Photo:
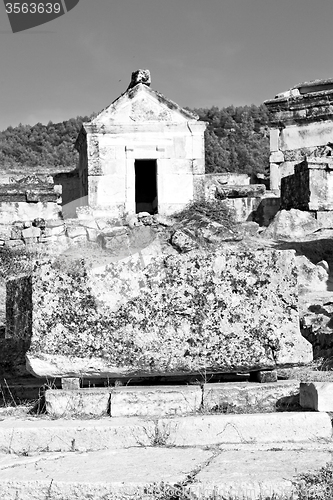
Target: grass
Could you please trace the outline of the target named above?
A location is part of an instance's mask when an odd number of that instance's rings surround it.
[[[333,496],[333,463],[329,463],[318,471],[311,473],[304,473],[299,476],[296,484],[298,492],[298,499],[303,500],[332,500]]]
[[[233,212],[223,204],[218,201],[202,201],[198,202],[194,202],[188,205],[184,209],[173,215],[173,220],[174,218],[177,222],[190,221],[194,221],[199,220],[203,218],[207,219],[213,222],[217,222],[223,225],[228,228],[232,228],[235,224]]]
[[[191,486],[197,486],[190,480],[186,482],[174,485],[169,485],[164,483],[151,485],[145,488],[144,493],[146,499],[167,500],[199,500],[205,498],[205,500],[244,500],[250,498],[253,500],[332,500],[333,496],[333,464],[329,463],[316,472],[300,474],[296,479],[294,483],[294,492],[289,494],[275,494],[269,495],[263,494],[254,496],[252,491],[250,497],[219,492],[217,487],[211,494],[205,495],[203,490],[199,497],[194,491],[191,491]]]

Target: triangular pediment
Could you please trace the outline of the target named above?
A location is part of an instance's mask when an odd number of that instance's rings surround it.
[[[198,116],[180,107],[146,85],[139,84],[128,90],[95,117],[91,123],[95,125],[109,125],[119,123],[131,123],[129,124],[148,122],[183,122],[197,120]]]

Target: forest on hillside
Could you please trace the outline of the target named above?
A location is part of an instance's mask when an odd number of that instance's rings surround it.
[[[258,106],[231,106],[220,109],[217,107],[194,109],[201,119],[209,123],[205,135],[206,173],[221,172],[264,173],[268,175],[269,153],[268,111],[264,105]],[[75,142],[83,121],[89,121],[95,114],[91,116],[79,116],[57,124],[50,122],[46,125],[39,123],[35,125],[20,125],[16,127],[9,127],[0,133],[0,174],[8,172],[12,173],[25,171],[26,173],[41,172],[49,173],[73,170],[78,164],[78,154],[74,147]]]

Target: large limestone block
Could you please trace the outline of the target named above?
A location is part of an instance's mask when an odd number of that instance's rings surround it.
[[[283,380],[283,381],[264,383],[266,384],[242,382],[220,383],[208,383],[204,385],[203,400],[203,406],[206,411],[225,413],[240,413],[245,412],[249,413],[268,412],[289,408],[296,408],[299,404],[299,381],[295,380]]]
[[[240,198],[230,198],[224,199],[220,201],[221,206],[223,206],[228,209],[233,213],[234,221],[239,222],[250,221],[254,219],[256,211],[260,204],[261,199],[257,197],[244,197]]]
[[[226,185],[216,185],[216,191],[215,196],[217,199],[234,198],[251,198],[260,197],[264,195],[266,190],[265,185],[261,184],[253,184],[251,185],[236,185],[232,186]]]
[[[45,400],[46,410],[48,414],[55,418],[77,417],[99,418],[105,416],[108,414],[110,395],[108,390],[103,388],[87,388],[89,389],[75,390],[54,390],[50,389],[45,392]]]
[[[152,386],[144,387],[117,387],[110,390],[110,417],[131,416],[147,416],[157,415],[161,416],[170,415],[179,415],[199,411],[202,400],[202,391],[200,385],[191,385],[187,386],[164,386],[160,388]]]
[[[139,253],[125,259],[91,268],[88,259],[72,260],[68,257],[40,261],[32,275],[31,286],[33,316],[31,345],[27,358],[29,371],[38,376],[122,376],[176,374],[196,372],[233,372],[245,370],[273,369],[278,366],[309,362],[312,358],[311,345],[301,337],[299,327],[297,284],[297,270],[293,251],[265,250],[261,251],[225,249],[213,251],[195,251],[182,255],[157,255],[158,251],[145,260]]]
[[[303,408],[312,409],[316,411],[325,412],[333,412],[333,382],[312,382],[310,383],[300,383],[300,404]]]
[[[299,286],[301,291],[307,290],[312,291],[323,291],[327,290],[328,283],[329,277],[329,266],[327,262],[323,260],[317,263],[318,264],[314,264],[304,255],[296,256],[296,261],[298,269],[299,275]]]
[[[282,210],[277,213],[273,220],[265,231],[261,233],[262,238],[273,239],[291,240],[303,237],[313,233],[319,229],[320,227],[312,212],[303,211],[296,209],[292,209],[290,210]]]

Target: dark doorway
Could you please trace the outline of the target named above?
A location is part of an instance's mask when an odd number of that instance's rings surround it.
[[[136,213],[145,211],[151,214],[157,213],[157,164],[156,160],[135,160],[135,193]]]

